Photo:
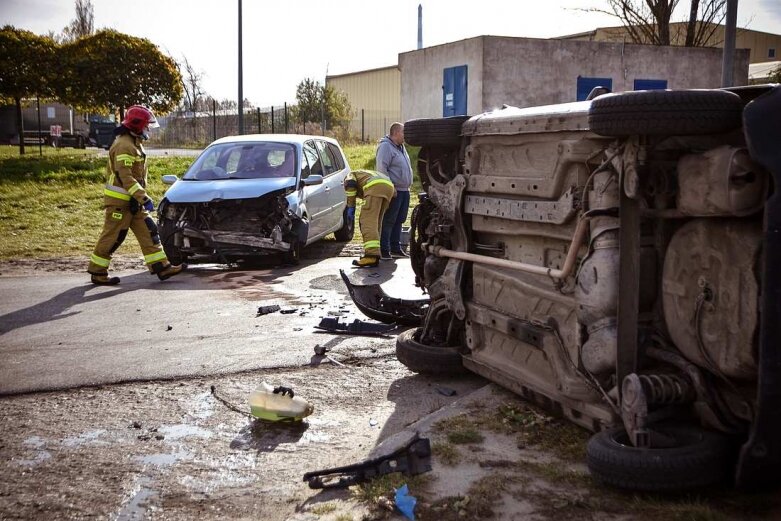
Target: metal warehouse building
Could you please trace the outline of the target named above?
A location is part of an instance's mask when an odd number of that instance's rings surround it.
[[[367,141],[376,141],[387,133],[389,125],[396,121],[400,120],[401,109],[401,87],[400,72],[396,65],[387,67],[339,75],[326,76],[326,85],[330,85],[346,94],[353,110],[353,118],[350,124],[350,133]]]
[[[399,54],[399,67],[401,78],[401,120],[480,113],[506,104],[523,107],[583,100],[594,86],[601,85],[616,91],[654,89],[715,88],[721,85],[722,50],[717,48],[696,48],[641,45],[609,42],[482,36]],[[749,49],[738,49],[735,60],[735,85],[748,84]]]

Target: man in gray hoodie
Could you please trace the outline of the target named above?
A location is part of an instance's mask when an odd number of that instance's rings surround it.
[[[408,256],[402,249],[400,242],[402,224],[406,221],[409,208],[410,196],[409,192],[413,178],[412,169],[409,156],[404,146],[404,129],[403,124],[396,122],[390,126],[389,134],[380,140],[376,154],[376,170],[389,176],[396,191],[396,196],[392,199],[383,219],[381,233],[381,258],[385,260],[393,258],[403,258]]]

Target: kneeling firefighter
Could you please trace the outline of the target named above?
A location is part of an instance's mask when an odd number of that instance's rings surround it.
[[[121,280],[117,277],[108,277],[108,270],[111,257],[127,236],[128,229],[132,230],[141,247],[145,262],[151,274],[156,274],[160,280],[165,280],[181,272],[185,266],[170,264],[162,247],[157,226],[150,214],[154,209],[154,203],[146,193],[147,177],[146,155],[141,141],[148,138],[148,130],[159,126],[153,113],[147,108],[140,106],[130,106],[121,124],[115,131],[115,140],[110,148],[107,170],[107,183],[104,190],[105,219],[102,232],[90,260],[88,268],[92,283],[100,285],[115,285]]]
[[[353,265],[359,267],[375,267],[379,264],[380,256],[380,233],[384,215],[392,198],[396,196],[396,192],[392,182],[388,176],[379,172],[363,170],[357,170],[350,173],[346,178],[344,184],[347,197],[348,217],[354,220],[355,213],[356,197],[360,197],[364,199],[359,225],[363,241],[364,254],[359,260],[353,261]]]

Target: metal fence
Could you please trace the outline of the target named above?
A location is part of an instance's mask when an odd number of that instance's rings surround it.
[[[343,143],[374,143],[387,133],[390,125],[399,119],[398,111],[384,111],[365,109],[353,110],[353,117],[345,127],[325,128],[318,122],[302,122],[296,120],[294,106],[286,104],[261,108],[244,109],[244,134],[264,134],[281,133],[319,135],[325,135],[336,138]],[[159,119],[162,129],[151,136],[150,144],[171,147],[194,146],[205,146],[216,139],[239,134],[238,109],[218,109],[215,103],[211,111],[197,112],[175,112]]]

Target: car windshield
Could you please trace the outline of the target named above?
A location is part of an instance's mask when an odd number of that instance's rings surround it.
[[[296,173],[295,147],[291,144],[267,142],[249,143],[226,143],[209,147],[186,172],[182,179],[189,180],[253,179],[265,178],[294,177]]]

